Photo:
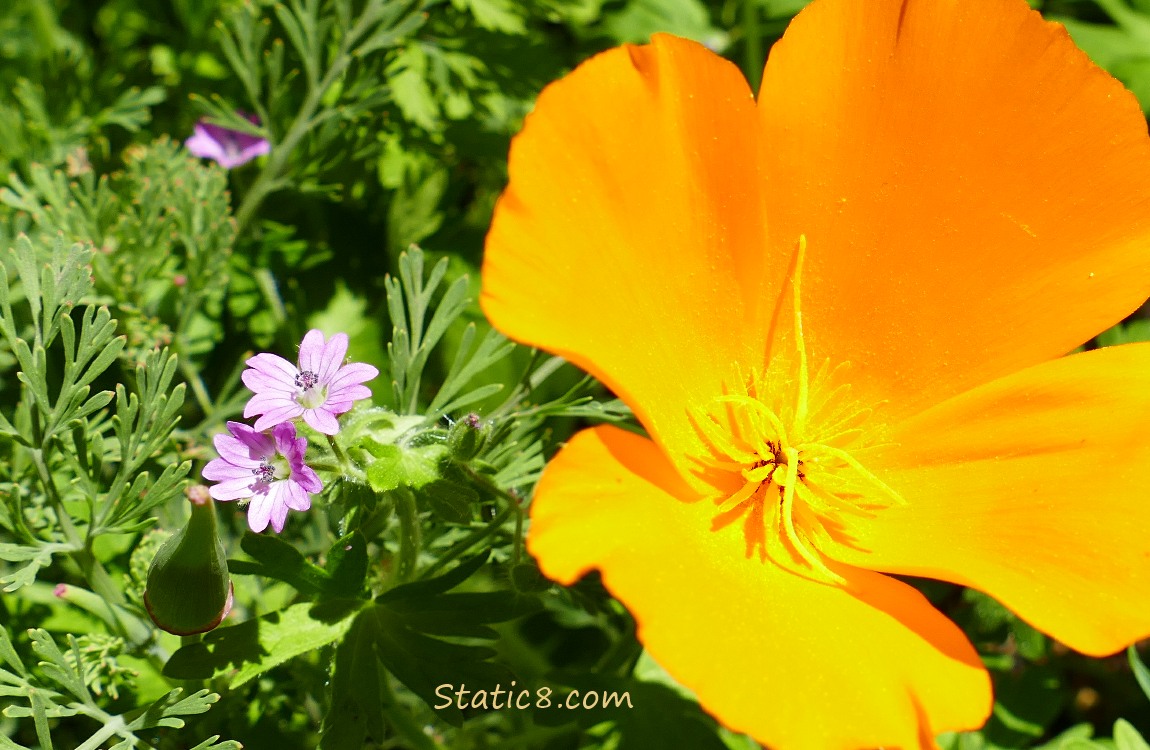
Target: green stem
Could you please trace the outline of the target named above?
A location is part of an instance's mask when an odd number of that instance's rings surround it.
[[[198,372],[192,367],[189,359],[182,355],[182,346],[177,338],[176,354],[178,366],[186,381],[190,386],[201,412],[206,415],[212,413],[214,409],[210,396]]]
[[[399,536],[400,543],[395,576],[397,583],[405,583],[413,579],[422,545],[421,530],[414,495],[410,489],[402,487],[394,490],[395,508],[400,527]]]
[[[122,593],[112,580],[92,551],[89,540],[84,539],[73,522],[70,514],[64,506],[54,481],[43,457],[43,449],[34,449],[29,450],[40,479],[54,507],[59,525],[68,543],[75,548],[71,555],[80,569],[90,589],[112,604],[123,605],[125,601]]]
[[[328,443],[337,461],[338,465],[335,467],[338,473],[342,473],[346,477],[363,484],[366,480],[364,473],[347,455],[339,444],[335,436],[327,436]],[[312,464],[314,469],[318,464]]]
[[[236,211],[237,235],[242,235],[258,209],[267,196],[281,187],[290,157],[305,135],[317,125],[316,115],[327,92],[352,62],[351,48],[361,37],[375,19],[365,12],[343,38],[330,67],[318,84],[309,86],[309,91],[295,118],[282,139],[272,145],[271,151],[265,166]]]
[[[516,510],[518,506],[514,505],[506,508],[486,525],[474,531],[452,546],[431,565],[420,574],[420,580],[431,578],[438,572],[499,530]]]

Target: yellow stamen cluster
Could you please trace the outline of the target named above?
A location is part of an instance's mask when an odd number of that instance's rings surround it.
[[[691,417],[710,453],[701,462],[737,478],[714,498],[717,508],[714,525],[717,529],[743,517],[748,556],[755,552],[815,580],[831,583],[843,581],[819,550],[820,543],[832,539],[843,543],[842,514],[869,516],[883,508],[903,503],[901,496],[864,467],[855,456],[878,447],[875,425],[869,424],[873,409],[858,405],[850,395],[851,385],[839,382],[848,366],[846,362],[832,368],[827,360],[810,379],[801,315],[801,274],[807,240],[801,236],[791,277],[794,357],[781,354],[771,358],[765,373],[753,370],[747,378],[740,372],[730,392],[715,399],[706,409],[693,409]],[[728,488],[741,480],[741,486],[732,491]]]

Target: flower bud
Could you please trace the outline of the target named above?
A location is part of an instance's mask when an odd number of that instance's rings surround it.
[[[228,570],[223,546],[218,536],[213,502],[205,487],[198,485],[188,489],[188,496],[192,506],[190,520],[159,549],[148,571],[144,600],[149,615],[159,628],[176,635],[191,635],[209,631],[216,627],[230,611],[233,601],[233,589]]]
[[[457,461],[466,462],[476,457],[483,449],[487,436],[487,430],[477,414],[471,413],[464,418],[456,422],[452,425],[448,434],[447,443],[452,456]]]

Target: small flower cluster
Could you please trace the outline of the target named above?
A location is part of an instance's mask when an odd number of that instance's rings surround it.
[[[213,442],[220,457],[209,462],[202,473],[205,479],[215,482],[209,493],[217,501],[250,500],[248,522],[252,532],[261,533],[270,524],[276,532],[282,532],[289,509],[304,511],[311,507],[311,496],[321,491],[323,484],[314,470],[305,463],[307,439],[297,435],[294,420],[301,418],[308,426],[330,437],[339,433],[338,417],[351,409],[354,402],[371,397],[370,389],[362,384],[378,376],[377,368],[361,363],[344,363],[348,345],[348,335],[339,332],[326,341],[322,332],[314,328],[306,334],[299,348],[298,366],[274,354],[262,353],[249,358],[241,379],[254,394],[244,409],[244,418],[259,416],[253,427],[233,420],[227,423],[229,434],[218,434]]]

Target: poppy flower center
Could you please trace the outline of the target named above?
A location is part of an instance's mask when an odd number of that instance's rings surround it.
[[[708,451],[697,460],[725,478],[712,498],[718,508],[711,527],[716,530],[743,519],[748,555],[757,554],[799,574],[826,583],[842,582],[818,548],[830,539],[841,543],[844,514],[868,516],[904,500],[864,466],[860,458],[881,445],[879,426],[871,419],[874,409],[853,399],[849,383],[843,382],[848,362],[832,367],[829,359],[810,377],[802,326],[800,284],[805,238],[801,238],[791,284],[794,312],[794,352],[771,355],[765,372],[753,371],[748,378],[739,373],[731,387],[706,407],[691,409],[691,418]]]

